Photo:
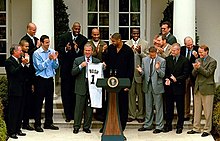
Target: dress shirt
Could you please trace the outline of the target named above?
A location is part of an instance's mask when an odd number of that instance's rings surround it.
[[[55,76],[56,72],[55,73],[55,69],[57,69],[59,65],[58,60],[59,59],[54,60],[50,60],[49,58],[49,54],[55,52],[55,50],[49,48],[47,51],[44,51],[42,47],[41,47],[35,51],[33,55],[33,64],[36,71],[36,76],[40,76],[44,78],[50,78],[54,76]]]
[[[137,39],[139,40],[133,41],[135,40],[131,39],[134,46],[134,48],[136,48],[139,42],[140,38]]]
[[[191,55],[191,51],[193,50],[186,49],[186,56],[184,56],[188,59],[190,59]]]
[[[31,38],[34,45],[35,45],[35,41],[33,36],[32,36],[27,33],[27,35]]]

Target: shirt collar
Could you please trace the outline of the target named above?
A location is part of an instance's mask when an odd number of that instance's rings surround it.
[[[133,44],[133,46],[136,42],[136,46],[139,42],[140,38],[139,37],[137,41],[134,41],[132,38],[131,40]]]
[[[72,40],[77,40],[75,39],[79,36],[74,36],[73,32],[71,32],[72,36]]]
[[[12,55],[13,58],[17,61],[18,61],[18,57],[17,59],[16,57]]]
[[[34,39],[33,35],[32,37],[29,33],[26,34],[32,39]]]
[[[46,52],[46,53],[51,52],[50,48],[49,47],[47,51],[43,51],[45,50],[41,47],[40,46],[39,50],[41,53]]]

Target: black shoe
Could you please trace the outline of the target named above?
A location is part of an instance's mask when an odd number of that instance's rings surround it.
[[[25,132],[24,134],[21,130],[17,132],[17,135],[20,136],[26,136]]]
[[[146,119],[137,119],[138,123],[143,123],[145,120]]]
[[[79,132],[79,129],[75,128],[74,127],[73,133],[76,134]]]
[[[44,129],[59,130],[59,127],[55,126],[52,124],[50,125],[44,125]]]
[[[42,128],[40,126],[36,126],[35,129],[36,132],[44,132]]]
[[[15,134],[9,134],[9,137],[14,139],[18,139],[17,135]]]
[[[128,140],[127,139],[123,134],[124,141]]]
[[[162,132],[166,133],[170,131],[172,131],[172,127],[170,126],[164,126],[164,129],[163,127]]]
[[[148,131],[152,130],[152,128],[148,128],[142,127],[137,130],[139,131]]]
[[[177,128],[176,133],[177,134],[181,134],[183,129],[181,128]]]
[[[24,125],[23,124],[22,129],[30,130],[28,131],[33,131],[35,129],[29,125]]]
[[[162,132],[162,130],[160,129],[156,129],[152,132],[155,134]]]
[[[103,129],[102,127],[99,131],[99,133],[103,133]]]
[[[128,117],[127,122],[131,122],[135,119],[130,118],[129,119]]]
[[[66,119],[65,122],[70,122],[72,120],[70,119]]]
[[[203,132],[201,136],[201,137],[205,137],[209,135],[209,133],[205,132]]]
[[[190,117],[186,117],[185,119],[184,117],[184,121],[189,121],[190,119]]]
[[[85,129],[84,127],[83,131],[87,133],[91,133],[91,130],[89,129]]]
[[[187,134],[192,134],[201,133],[193,130],[189,131],[188,130]]]

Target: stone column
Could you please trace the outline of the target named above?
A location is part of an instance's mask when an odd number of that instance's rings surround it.
[[[173,33],[176,37],[177,38],[177,42],[181,44],[179,45],[184,45],[184,38],[187,36],[189,36],[193,38],[194,43],[195,45],[195,11],[196,7],[195,0],[174,0],[173,23]]]
[[[54,4],[53,0],[32,0],[32,22],[36,24],[37,28],[37,30],[36,37],[40,38],[42,34],[43,35],[48,35],[50,39],[50,48],[54,48]]]

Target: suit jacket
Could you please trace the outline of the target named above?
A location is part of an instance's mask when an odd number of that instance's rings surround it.
[[[71,75],[71,71],[73,66],[73,62],[75,59],[75,58],[83,55],[84,45],[87,43],[88,39],[84,36],[80,34],[78,36],[75,41],[77,43],[80,50],[77,54],[74,48],[74,45],[72,37],[72,32],[68,32],[64,34],[59,38],[58,49],[59,54],[60,68],[61,66],[60,73],[61,77],[65,78],[66,77],[70,77]],[[65,49],[65,47],[69,42],[72,48],[70,51],[66,52]]]
[[[169,88],[173,89],[173,93],[176,95],[184,95],[185,89],[185,80],[188,78],[189,74],[189,67],[188,58],[187,60],[184,56],[180,55],[175,65],[174,64],[173,56],[171,55],[166,58],[166,63],[165,78],[169,78],[171,82],[170,86],[165,86],[168,88]],[[175,76],[177,80],[176,82],[173,82],[172,78],[171,80],[170,78],[172,74],[174,76]]]
[[[189,60],[189,66],[190,78],[194,81],[195,81],[195,77],[192,76],[193,65],[191,64],[195,63],[196,58],[195,57],[193,54],[191,54],[191,56]],[[183,46],[182,45],[180,54],[186,57],[186,46]],[[192,51],[196,51],[198,54],[198,46],[193,46],[193,48],[191,52],[192,53]]]
[[[92,56],[96,58],[97,58],[102,61],[103,57],[103,53],[104,55],[103,50],[103,46],[107,44],[103,41],[101,39],[99,42],[99,52],[96,51],[96,47],[93,42],[93,40],[89,40],[91,41],[87,42],[91,44],[93,49],[93,53]]]
[[[167,44],[166,47],[165,51],[161,53],[158,53],[159,56],[163,58],[164,58],[168,57],[171,53],[171,47],[173,47],[169,44]]]
[[[37,46],[37,41],[40,40],[36,37],[33,37],[35,41],[35,45],[33,42],[31,38],[26,34],[26,35],[21,38],[21,40],[26,40],[29,44],[28,55],[29,53],[30,59],[30,63],[29,70],[30,68],[29,72],[30,70],[30,76],[31,74],[30,79],[31,81],[29,82],[34,83],[35,79],[34,76],[35,78],[35,70],[33,64],[33,59],[32,58],[34,57],[32,57],[35,50],[37,50],[36,44]]]
[[[197,70],[193,69],[192,73],[196,78],[194,91],[195,95],[197,91],[201,91],[199,92],[203,95],[214,95],[215,93],[215,86],[214,75],[217,65],[217,61],[208,55],[204,62],[202,58],[198,58],[197,61],[201,62],[201,65],[199,69]]]
[[[165,59],[161,58],[163,57],[158,56],[154,59],[154,63],[151,77],[151,81],[153,89],[155,94],[159,94],[164,93],[163,77],[165,76],[165,72],[166,64]],[[150,78],[150,68],[151,58],[149,57],[145,57],[144,59],[143,57],[142,66],[143,71],[142,75],[144,79],[143,82],[143,90],[146,94],[148,90],[148,85]],[[155,68],[155,64],[156,62],[160,62],[161,66],[160,64],[160,69],[156,70]]]
[[[86,77],[86,67],[85,67],[80,70],[79,65],[83,62],[85,61],[85,56],[83,56],[76,58],[74,61],[72,71],[72,75],[75,76],[75,94],[82,95],[86,95],[87,90]],[[100,63],[100,60],[94,57],[92,57],[92,63]]]
[[[24,81],[25,79],[24,74],[24,70],[23,66],[19,63],[11,56],[5,61],[5,66],[8,82],[8,95],[11,96],[23,96],[24,94],[23,87],[24,89]]]
[[[147,56],[148,52],[149,54],[148,50],[149,46],[148,48],[148,42],[142,39],[139,39],[138,45],[141,45],[141,52],[140,54],[134,50],[133,49],[134,55],[134,68],[138,67],[137,66],[138,64],[140,67],[142,63],[142,59]],[[142,78],[139,72],[135,69],[134,72],[134,80],[138,83],[142,83]],[[128,41],[124,43],[126,44],[130,47],[134,46],[133,45],[133,44],[132,40],[128,40]]]
[[[170,33],[169,34],[166,38],[167,38],[167,43],[169,43],[171,45],[175,43],[177,43],[176,37]]]

